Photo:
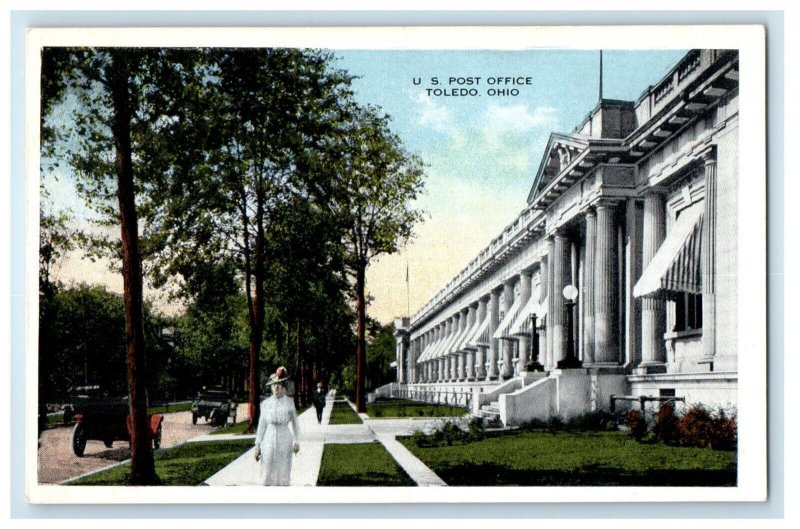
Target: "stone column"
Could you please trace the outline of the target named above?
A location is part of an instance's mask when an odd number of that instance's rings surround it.
[[[584,322],[583,326],[584,334],[584,347],[583,356],[585,365],[594,363],[594,335],[595,331],[594,314],[594,267],[596,248],[596,215],[593,210],[589,210],[586,214],[586,252],[584,264],[584,297],[583,301],[584,313]]]
[[[567,349],[567,325],[565,301],[563,295],[563,289],[569,283],[570,267],[570,248],[569,241],[564,235],[556,235],[554,239],[553,270],[553,294],[552,315],[553,343],[552,365],[556,365],[566,357]]]
[[[524,372],[530,357],[530,338],[522,335],[519,339],[519,354],[515,371],[516,374]],[[520,276],[520,294],[523,306],[528,303],[532,295],[532,271],[524,271]],[[523,326],[528,317],[528,314],[519,313]]]
[[[475,379],[479,380],[486,378],[485,359],[486,347],[478,346],[475,356]],[[479,300],[477,318],[481,323],[485,319],[488,311],[488,301],[485,297]],[[477,340],[480,337],[476,337]]]
[[[649,372],[665,372],[666,350],[664,340],[664,335],[666,327],[666,302],[661,299],[643,298],[642,303],[642,360],[639,366]],[[659,192],[650,192],[644,196],[644,215],[642,249],[642,269],[646,268],[657,252],[664,240],[666,228],[664,198]]]
[[[503,379],[507,379],[513,377],[513,341],[504,339],[500,341],[502,352],[502,368],[501,375]],[[508,318],[514,299],[514,286],[516,277],[507,281],[504,285],[504,315]]]
[[[460,343],[463,339],[469,325],[469,307],[462,312],[460,317],[461,325],[457,337],[458,343],[455,344],[454,348],[457,359],[457,379],[463,382],[466,378],[466,356],[460,346]]]
[[[553,266],[555,247],[553,238],[549,237],[546,244],[547,250],[547,270],[546,288],[548,297],[548,311],[546,325],[546,348],[541,361],[544,365],[546,370],[550,370],[554,368],[553,355],[553,341],[554,335],[553,314],[555,311],[555,305],[556,295],[554,292],[554,287],[553,278],[554,280]]]
[[[498,377],[498,369],[497,365],[498,359],[498,345],[499,340],[491,338],[499,324],[499,292],[495,290],[490,293],[489,305],[490,323],[489,327],[490,345],[488,351],[487,371],[486,375],[488,380],[496,380]]]
[[[702,336],[703,350],[703,360],[707,362],[713,361],[716,351],[716,324],[715,271],[716,231],[717,170],[716,147],[712,147],[703,153],[705,180],[705,203],[703,223],[703,238],[701,247],[702,263],[702,320],[703,332]]]
[[[595,313],[595,347],[594,356],[596,364],[611,364],[618,365],[619,361],[617,289],[617,238],[615,212],[616,207],[604,204],[597,206],[597,228],[595,265],[595,297],[594,301]]]
[[[463,353],[465,357],[465,373],[464,380],[469,381],[474,379],[475,375],[475,355],[471,350],[467,350],[467,352]],[[465,348],[468,344],[467,341],[469,334],[476,325],[477,317],[477,304],[472,304],[469,308],[467,322],[467,330],[464,336],[465,344]]]

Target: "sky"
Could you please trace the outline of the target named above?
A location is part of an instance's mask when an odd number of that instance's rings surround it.
[[[427,213],[425,221],[415,228],[415,237],[401,253],[380,258],[368,268],[367,289],[374,298],[367,312],[386,324],[396,317],[413,315],[523,210],[550,132],[571,132],[596,105],[599,98],[599,51],[555,50],[501,51],[338,51],[338,66],[359,77],[353,84],[358,101],[378,105],[392,117],[391,126],[411,151],[420,155],[426,164],[425,193],[415,203]],[[657,83],[682,56],[686,50],[654,51],[603,51],[603,97],[609,99],[636,100],[648,86]]]
[[[550,132],[571,132],[596,105],[599,97],[599,52],[595,50],[457,51],[426,51],[334,50],[336,66],[357,77],[352,83],[358,102],[380,106],[391,118],[391,129],[399,135],[408,150],[420,156],[425,164],[425,191],[413,204],[425,211],[425,220],[415,227],[415,236],[398,254],[381,256],[372,263],[367,272],[367,290],[371,298],[368,315],[384,323],[413,314],[465,266],[525,207],[527,197]],[[603,51],[603,98],[636,100],[648,86],[656,83],[682,56],[686,50],[652,51]],[[59,280],[104,283],[113,291],[122,291],[121,275],[108,270],[105,262],[91,263],[72,252],[57,270]],[[76,194],[69,171],[60,170],[57,180],[47,174],[43,177],[57,208],[69,207],[78,217],[89,213]],[[173,313],[180,308],[167,305],[164,297],[151,290],[144,293],[167,313]]]

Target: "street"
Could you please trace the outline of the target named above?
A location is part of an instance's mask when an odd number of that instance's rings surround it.
[[[125,441],[116,441],[112,447],[107,449],[102,441],[88,441],[83,458],[77,456],[72,452],[71,441],[72,427],[58,427],[42,432],[41,445],[38,452],[38,482],[55,484],[97,469],[103,468],[130,458],[129,442]],[[164,414],[162,441],[161,447],[166,448],[180,444],[194,437],[211,432],[214,428],[202,419],[196,425],[192,425],[191,412],[185,411]],[[240,404],[237,413],[237,420],[247,420],[247,404]]]

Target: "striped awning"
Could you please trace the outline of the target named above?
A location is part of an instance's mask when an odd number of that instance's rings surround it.
[[[677,294],[687,293],[700,294],[702,289],[701,255],[703,215],[704,203],[698,203],[683,211],[678,218],[662,244],[634,287],[633,291],[634,297],[668,299]]]
[[[531,315],[536,313],[539,322],[547,312],[548,297],[541,301],[537,301],[539,296],[531,296],[530,300],[520,312],[518,317],[511,327],[510,333],[515,336],[531,336]]]
[[[511,326],[514,322],[522,308],[526,300],[519,296],[514,301],[492,336],[494,339],[511,339],[512,337],[509,331]]]
[[[474,336],[476,332],[480,327],[482,322],[478,317],[477,313],[476,311],[473,324],[469,326],[466,333],[462,337],[459,345],[459,349],[465,351],[469,349],[475,349],[475,347],[470,347],[470,341]]]
[[[456,336],[450,347],[449,353],[452,354],[460,352],[463,348],[463,344],[464,340],[471,329],[471,326],[467,325],[464,328],[459,330],[456,334]]]
[[[451,334],[447,335],[441,345],[434,354],[434,358],[441,358],[450,354],[450,348],[451,348],[456,338],[457,333],[451,331]]]
[[[488,347],[489,345],[489,330],[491,319],[491,315],[488,309],[486,315],[479,325],[468,338],[466,346],[469,349],[476,349],[481,346]]]
[[[432,350],[436,344],[438,342],[434,341],[426,345],[426,346],[419,358],[418,357],[417,363],[419,363],[424,362],[428,360]]]

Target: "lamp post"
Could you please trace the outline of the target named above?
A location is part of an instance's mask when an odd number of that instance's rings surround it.
[[[566,356],[563,360],[559,361],[557,367],[560,369],[572,369],[582,367],[582,364],[578,358],[575,351],[574,330],[574,311],[578,294],[578,289],[572,284],[565,286],[562,293],[565,299],[565,307],[567,319],[567,330],[568,334],[567,345],[567,352]]]
[[[527,370],[531,372],[540,372],[544,371],[544,366],[539,361],[539,335],[537,327],[537,316],[535,313],[530,316],[531,324],[531,336],[530,361],[527,366]]]

